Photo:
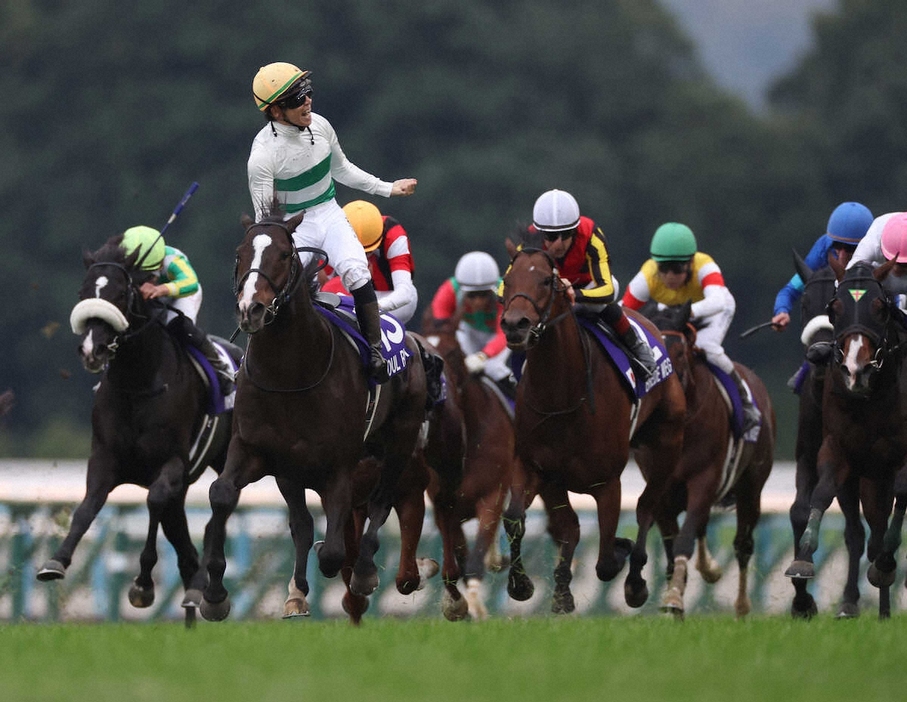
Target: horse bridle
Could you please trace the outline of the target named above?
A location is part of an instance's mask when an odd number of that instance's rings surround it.
[[[876,372],[882,368],[886,359],[893,353],[900,349],[900,344],[891,345],[890,340],[891,320],[884,325],[878,324],[874,325],[879,329],[871,328],[868,324],[857,322],[851,324],[839,332],[835,329],[834,348],[834,359],[836,364],[843,363],[844,351],[841,343],[855,333],[865,334],[876,346],[873,358],[866,364]],[[890,308],[894,305],[881,283],[874,278],[869,276],[853,278],[853,282],[867,281],[880,289],[882,298],[886,306]],[[836,316],[832,306],[838,298],[838,292],[829,303],[826,310],[830,320],[834,325]],[[844,288],[846,292],[851,288]],[[841,286],[837,292],[841,291]]]
[[[556,263],[549,253],[541,249],[529,248],[523,248],[518,251],[513,260],[522,253],[529,255],[536,253],[542,253],[551,265],[552,273],[544,282],[550,289],[547,303],[543,309],[538,305],[536,300],[526,293],[518,292],[512,295],[507,302],[508,306],[516,298],[525,298],[533,308],[538,317],[538,322],[529,329],[528,334],[530,338],[528,345],[532,347],[546,330],[563,319],[574,314],[572,306],[568,306],[568,310],[551,319],[549,318],[557,293],[565,293],[565,289],[557,286],[561,282]]]
[[[99,261],[91,264],[86,271],[90,272],[93,268],[106,267],[113,267],[122,273],[126,281],[126,317],[144,318],[145,322],[137,328],[130,331],[126,330],[115,333],[111,341],[105,346],[112,360],[121,342],[127,341],[140,335],[153,323],[159,319],[160,314],[143,317],[137,308],[136,302],[138,295],[137,286],[128,268],[124,265],[115,261]]]

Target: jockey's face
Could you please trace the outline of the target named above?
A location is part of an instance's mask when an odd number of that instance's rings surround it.
[[[574,229],[561,232],[544,232],[544,244],[546,252],[550,254],[554,259],[558,260],[563,259],[573,242],[576,232]]]
[[[672,290],[676,290],[682,287],[688,280],[691,273],[691,266],[689,261],[664,261],[658,263],[658,276],[666,287]]]
[[[301,104],[297,104],[299,100],[292,100],[286,103],[283,102],[274,104],[270,107],[272,117],[278,122],[282,124],[295,126],[301,129],[305,129],[311,125],[312,100],[311,93],[299,96],[302,100]]]
[[[835,242],[832,247],[839,262],[846,267],[850,261],[855,251],[856,247],[855,245],[850,245],[838,242]]]
[[[475,291],[464,294],[462,305],[465,312],[485,311],[491,310],[495,302],[495,293],[492,291]]]

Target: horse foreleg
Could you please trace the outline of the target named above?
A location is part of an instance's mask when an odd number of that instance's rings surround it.
[[[417,551],[422,532],[425,513],[425,501],[424,492],[428,485],[428,472],[424,465],[413,459],[398,485],[398,496],[394,507],[397,512],[401,535],[400,558],[396,579],[396,587],[399,593],[406,595],[423,588],[425,584],[423,577],[428,578],[436,574],[439,570],[437,562],[430,558],[417,559]]]
[[[365,515],[363,510],[359,508],[353,508],[344,530],[345,538],[345,554],[344,564],[341,570],[341,576],[346,588],[342,601],[342,607],[350,619],[350,623],[356,626],[360,626],[362,617],[369,607],[369,600],[367,596],[357,593],[352,589],[351,584],[353,569],[361,543],[361,538],[364,528]]]
[[[558,615],[575,611],[575,600],[570,588],[572,577],[572,562],[580,534],[579,519],[571,505],[567,491],[562,486],[545,483],[541,488],[540,495],[544,503],[548,521],[548,531],[557,548],[557,559],[554,570],[554,588],[551,611]]]
[[[503,521],[510,548],[510,566],[508,576],[508,593],[511,598],[518,601],[525,601],[531,598],[534,592],[534,585],[526,573],[522,559],[521,548],[525,530],[526,509],[537,493],[528,476],[522,468],[522,464],[518,462],[517,478],[513,483],[509,505],[505,511]]]
[[[64,578],[66,569],[70,566],[74,550],[104,505],[111,490],[116,486],[111,478],[102,479],[96,476],[103,475],[113,475],[113,469],[105,470],[93,460],[89,460],[86,495],[73,513],[69,532],[52,557],[46,561],[36,575],[38,581],[49,581]]]
[[[488,618],[489,614],[482,595],[481,585],[484,578],[486,559],[497,539],[505,495],[503,490],[497,490],[479,499],[476,504],[476,512],[478,519],[478,528],[473,548],[469,551],[465,572],[469,610],[474,619],[483,620]]]
[[[838,490],[835,477],[835,450],[826,439],[821,449],[818,462],[819,478],[810,498],[810,509],[806,527],[798,544],[795,559],[784,573],[791,578],[813,578],[815,574],[813,555],[818,548],[819,529],[824,514],[830,505]],[[841,479],[846,481],[846,475],[842,475]]]
[[[793,535],[794,553],[796,559],[800,541],[807,526],[810,509],[810,498],[817,481],[817,474],[814,460],[810,460],[808,455],[800,455],[807,450],[801,446],[803,440],[802,416],[801,427],[798,431],[798,457],[795,477],[796,489],[795,498],[789,510],[789,518]],[[792,579],[795,592],[790,611],[792,617],[809,619],[817,614],[817,605],[812,595],[808,592],[806,579],[789,575]],[[801,406],[801,415],[803,411]]]
[[[293,481],[277,477],[276,482],[288,508],[289,526],[295,552],[294,569],[288,585],[288,595],[284,605],[283,618],[307,617],[310,613],[307,598],[309,587],[306,574],[309,551],[312,547],[314,539],[314,521],[307,507],[304,486]]]
[[[615,539],[620,512],[620,485],[619,480],[612,480],[603,488],[593,494],[596,503],[599,528],[599,552],[596,567],[596,574],[599,579],[606,582],[614,579],[623,568],[633,548],[632,542],[628,539]]]
[[[837,498],[845,519],[844,538],[848,554],[848,561],[847,578],[843,592],[843,598],[836,615],[839,618],[854,618],[859,616],[860,610],[858,602],[860,597],[859,584],[861,561],[865,548],[866,535],[860,512],[858,479],[850,479],[839,489]]]
[[[760,494],[749,485],[745,486],[741,485],[738,488],[737,515],[737,529],[734,541],[734,548],[738,566],[738,590],[735,605],[735,612],[738,617],[744,617],[750,613],[752,608],[748,590],[748,566],[754,551],[754,532],[761,515]]]

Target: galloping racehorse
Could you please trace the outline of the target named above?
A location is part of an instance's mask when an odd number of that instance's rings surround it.
[[[428,309],[422,327],[427,339],[444,359],[446,372],[449,382],[447,403],[457,404],[462,413],[465,428],[466,450],[462,481],[451,498],[436,493],[432,495],[439,529],[453,529],[456,563],[458,570],[457,577],[446,574],[442,610],[447,618],[452,620],[465,617],[467,608],[458,604],[462,598],[455,582],[463,576],[467,588],[466,601],[469,614],[476,619],[487,619],[488,611],[482,599],[480,587],[486,570],[486,559],[499,559],[496,543],[503,508],[511,486],[515,461],[513,420],[505,404],[506,400],[493,382],[469,373],[465,364],[465,355],[456,337],[459,315],[446,320],[434,320]],[[471,519],[478,519],[478,528],[473,548],[468,548],[461,524]]]
[[[126,256],[120,235],[109,239],[97,252],[84,254],[87,273],[71,316],[73,331],[81,336],[79,352],[84,367],[92,373],[104,373],[96,390],[92,415],[92,448],[88,463],[86,496],[74,512],[70,531],[50,561],[36,575],[43,581],[63,578],[77,545],[115,487],[129,482],[148,488],[149,530],[140,559],[141,569],[129,591],[129,602],[137,607],[150,607],[154,600],[152,570],[157,561],[156,542],[159,524],[177,553],[179,571],[187,593],[183,602],[188,623],[192,623],[206,577],[189,534],[184,507],[187,488],[209,465],[222,471],[230,434],[231,411],[225,411],[213,374],[208,377],[216,396],[209,400],[209,389],[178,342],[165,330],[164,307],[144,300],[138,288],[153,274],[134,266],[139,252]],[[221,342],[238,365],[242,352],[234,346]]]
[[[658,518],[668,560],[668,586],[662,602],[662,609],[682,617],[688,563],[698,542],[696,567],[708,583],[716,582],[723,573],[707,549],[706,532],[711,508],[726,495],[733,495],[736,504],[737,530],[734,544],[739,570],[739,580],[735,611],[738,616],[747,615],[751,609],[747,588],[747,567],[754,550],[754,532],[761,513],[760,500],[761,492],[772,468],[776,428],[773,408],[764,384],[751,370],[739,364],[735,366],[750,388],[763,417],[762,425],[744,436],[730,411],[730,395],[713,372],[702,353],[695,348],[696,331],[690,321],[691,305],[687,303],[658,310],[657,306],[644,312],[660,330],[675,371],[685,390],[687,407],[683,455]],[[686,515],[680,529],[676,518],[684,510]]]
[[[654,521],[655,511],[682,451],[685,404],[683,389],[664,358],[640,400],[624,380],[636,380],[630,368],[624,377],[588,330],[577,320],[553,260],[544,251],[524,248],[516,252],[510,247],[513,260],[504,280],[502,325],[511,348],[527,352],[525,368],[518,387],[516,409],[516,452],[526,470],[535,478],[548,512],[550,533],[559,547],[553,607],[554,612],[570,612],[576,607],[570,588],[572,559],[579,537],[579,520],[568,499],[568,491],[591,494],[597,503],[600,543],[596,572],[601,581],[610,581],[620,572],[629,556],[630,566],[624,589],[626,602],[633,607],[643,606],[649,593],[641,571],[647,559],[646,536]],[[635,543],[615,536],[621,509],[620,477],[633,446],[639,463],[648,467],[647,485],[637,504],[638,537]],[[534,589],[523,568],[520,549],[525,526],[525,507],[532,495],[528,493],[526,502],[509,507],[516,510],[515,520],[505,519],[505,528],[511,541],[511,566],[507,591],[515,600],[529,599]],[[627,315],[656,338],[658,329],[630,310]]]
[[[823,439],[822,420],[822,400],[828,367],[823,359],[814,359],[815,363],[805,360],[794,380],[794,388],[799,396],[798,425],[795,453],[796,465],[796,496],[789,510],[795,548],[806,529],[809,517],[811,495],[818,481],[817,455]],[[802,342],[811,355],[821,347],[809,348],[814,344],[832,344],[834,340],[833,329],[826,312],[827,303],[834,297],[836,281],[835,271],[829,266],[813,272],[799,256],[795,256],[795,268],[805,282],[801,303]],[[859,585],[860,565],[865,543],[865,531],[860,514],[858,487],[857,481],[849,481],[840,487],[837,498],[845,519],[844,538],[848,554],[847,578],[837,612],[839,619],[859,616]],[[791,579],[795,592],[791,607],[791,615],[796,618],[809,618],[817,614],[816,602],[808,590],[808,579],[795,577]]]
[[[417,344],[398,326],[384,340],[401,344],[389,364],[399,370],[388,383],[371,389],[362,361],[368,350],[354,345],[322,307],[313,304],[314,274],[324,253],[315,251],[310,265],[304,267],[291,236],[304,213],[285,222],[277,209],[257,223],[244,216],[245,235],[237,250],[235,277],[238,324],[249,336],[246,356],[238,382],[233,434],[224,471],[211,487],[209,495],[213,513],[206,534],[209,580],[201,607],[203,617],[220,621],[228,615],[230,604],[224,584],[226,520],[236,507],[242,487],[266,475],[273,475],[288,506],[291,532],[296,550],[296,562],[288,599],[304,599],[308,592],[306,565],[313,538],[313,522],[305,503],[305,489],[312,489],[320,495],[326,516],[326,537],[317,552],[320,570],[327,577],[334,577],[344,566],[351,566],[349,586],[354,595],[367,596],[377,588],[378,576],[374,556],[379,547],[378,530],[385,522],[394,501],[398,479],[412,457],[425,412],[426,382]],[[351,543],[345,543],[354,504],[355,472],[360,458],[371,456],[381,461],[380,480],[369,498],[368,525],[355,554]],[[402,579],[415,589],[421,577],[416,572]]]
[[[817,459],[818,481],[811,495],[807,526],[798,544],[796,558],[785,573],[793,579],[806,579],[814,576],[813,555],[819,546],[819,529],[824,513],[842,489],[859,496],[870,531],[867,554],[871,564],[868,573],[870,583],[879,588],[879,617],[890,617],[890,586],[894,580],[896,565],[894,555],[900,544],[904,514],[907,507],[907,475],[903,466],[907,455],[907,379],[903,367],[903,350],[899,338],[904,326],[898,320],[900,313],[880,283],[892,266],[887,263],[874,272],[867,264],[857,264],[845,273],[839,263],[829,261],[840,282],[828,309],[835,340],[834,358],[826,376],[823,398],[823,440]],[[896,497],[894,517],[889,525],[892,503]]]

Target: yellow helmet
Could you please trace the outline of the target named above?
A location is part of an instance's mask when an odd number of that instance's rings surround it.
[[[141,269],[149,271],[158,269],[161,265],[165,256],[165,242],[159,231],[153,228],[145,226],[136,226],[128,229],[124,232],[123,239],[121,246],[126,252],[127,256],[139,249],[139,259],[144,258],[141,262]]]
[[[300,69],[293,64],[282,62],[275,62],[261,67],[253,79],[252,88],[252,93],[259,111],[264,112],[293,86],[297,81],[310,75],[310,71]]]
[[[379,210],[375,205],[362,200],[358,200],[349,203],[342,208],[367,253],[376,249],[380,244],[383,236],[384,224],[383,218]]]

